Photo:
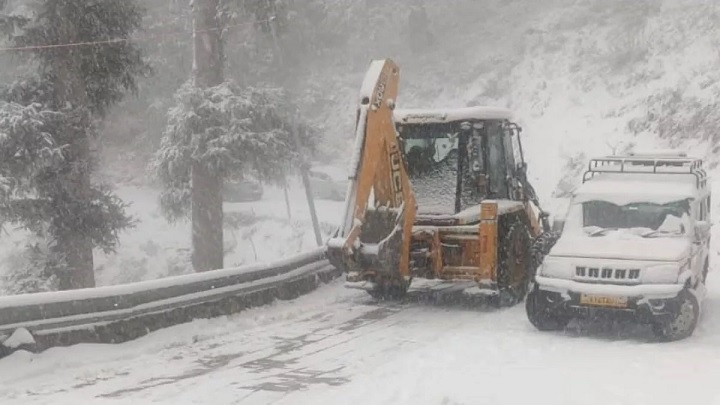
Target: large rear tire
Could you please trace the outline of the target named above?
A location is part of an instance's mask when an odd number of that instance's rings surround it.
[[[498,231],[497,281],[498,287],[498,293],[493,302],[498,307],[507,307],[512,306],[522,301],[527,293],[534,269],[532,267],[533,260],[531,252],[531,236],[527,225],[518,219],[502,218]]]

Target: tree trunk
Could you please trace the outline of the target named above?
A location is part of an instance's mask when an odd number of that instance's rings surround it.
[[[222,198],[222,178],[211,172],[203,162],[194,162],[192,170],[192,263],[196,272],[218,269],[223,268],[223,221]],[[221,35],[218,17],[218,0],[195,0],[193,13],[194,33],[194,51],[193,78],[196,86],[204,88],[215,86],[223,83],[223,59]]]
[[[51,197],[64,209],[70,212],[81,210],[83,205],[91,200],[90,157],[91,151],[88,127],[92,124],[88,115],[79,119],[84,125],[79,129],[63,128],[64,131],[78,131],[59,135],[68,143],[65,154],[67,168],[64,172],[57,174],[58,188],[57,195]],[[60,210],[53,219],[56,224],[53,235],[57,241],[54,249],[64,260],[65,268],[58,271],[59,289],[65,290],[95,287],[93,252],[92,240],[81,222],[64,220],[65,214]],[[54,68],[56,74],[55,93],[57,106],[61,108],[69,104],[72,109],[69,114],[87,115],[88,99],[79,64],[79,56],[71,50],[60,50],[56,52]],[[73,19],[60,4],[56,4],[58,14],[62,25],[60,43],[68,43],[77,42],[78,37]]]
[[[59,217],[54,220],[63,225],[56,228],[55,233],[57,251],[62,255],[66,269],[58,273],[59,289],[66,290],[95,287],[93,248],[92,239],[88,237],[87,230],[80,221],[72,221],[62,220],[63,213],[55,213]],[[90,141],[87,133],[86,132],[71,134],[73,142],[66,151],[67,164],[72,165],[72,170],[59,176],[59,180],[63,185],[63,190],[66,194],[58,196],[59,203],[69,207],[69,212],[81,210],[83,205],[91,200],[90,165]]]

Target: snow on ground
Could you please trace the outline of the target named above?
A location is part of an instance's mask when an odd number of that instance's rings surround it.
[[[127,344],[110,346],[88,345],[52,349],[42,354],[17,353],[0,361],[0,404],[73,404],[81,403],[144,404],[390,404],[515,404],[519,403],[564,404],[635,404],[720,403],[720,393],[714,387],[716,371],[720,365],[720,279],[712,277],[702,321],[695,335],[684,341],[666,344],[652,342],[649,328],[625,324],[573,322],[563,333],[540,333],[527,322],[522,305],[502,310],[483,308],[469,309],[456,306],[432,306],[416,302],[398,303],[375,303],[362,292],[345,289],[339,281],[301,298],[223,318],[198,321],[156,332]]]
[[[158,203],[158,190],[145,186],[120,186],[116,192],[125,201],[131,204],[128,210],[138,221],[136,227],[120,234],[120,243],[116,252],[107,255],[99,251],[95,251],[96,281],[99,286],[122,284],[191,273],[190,252],[190,222],[168,223],[162,215]],[[244,264],[269,262],[313,249],[317,247],[304,189],[296,182],[289,187],[290,215],[289,219],[282,189],[266,186],[264,195],[260,201],[243,203],[228,203],[224,204],[225,218],[225,267],[236,267]],[[342,216],[343,203],[316,198],[315,203],[321,228],[323,240],[327,239]],[[15,257],[23,245],[24,231],[9,229],[0,241],[0,267],[0,275],[15,262],[9,259]]]
[[[194,404],[475,404],[479,403],[632,404],[720,403],[714,377],[720,366],[720,273],[711,271],[703,318],[693,338],[669,344],[650,343],[648,329],[629,325],[574,323],[563,333],[539,333],[528,324],[522,306],[496,311],[408,304],[375,304],[361,292],[345,290],[337,282],[301,299],[218,319],[198,321],[153,333],[139,340],[116,346],[85,345],[53,349],[41,354],[17,353],[0,361],[0,404]],[[703,0],[662,0],[637,3],[646,21],[623,9],[629,2],[560,2],[497,2],[508,14],[477,23],[475,13],[463,13],[469,23],[459,23],[456,15],[444,22],[451,30],[425,58],[399,64],[404,73],[398,107],[441,107],[485,103],[511,107],[523,126],[529,175],[547,208],[553,209],[555,187],[565,174],[566,158],[621,150],[631,142],[643,147],[688,146],[691,152],[716,160],[700,134],[712,126],[693,115],[694,101],[710,106],[718,98],[717,62],[714,2]],[[181,253],[190,246],[188,225],[168,226],[158,214],[153,193],[136,187],[119,190],[148,222],[125,239],[117,255],[97,260],[102,285],[183,272]],[[257,224],[252,241],[243,240],[229,255],[229,264],[272,258],[314,245],[302,192],[292,193],[293,219],[303,223],[296,228],[286,222],[277,238],[269,239],[286,217],[282,192],[269,193],[262,203],[227,205],[228,211],[253,209],[272,217]],[[355,108],[342,102],[321,114],[330,134],[351,133]],[[352,95],[346,102],[353,103],[360,82],[343,80],[354,75],[344,71],[321,76],[343,78],[341,87],[327,93]],[[342,204],[317,202],[321,219],[332,223]],[[716,259],[720,230],[714,225],[712,259]],[[436,2],[435,8],[458,7],[458,2]],[[720,187],[720,172],[713,170],[714,188]]]

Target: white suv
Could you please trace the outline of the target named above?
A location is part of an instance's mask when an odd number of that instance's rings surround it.
[[[640,322],[652,324],[655,335],[666,341],[682,339],[692,334],[698,322],[709,264],[710,222],[710,186],[701,160],[687,157],[683,154],[652,154],[604,157],[591,160],[581,185],[574,192],[558,238],[539,267],[526,302],[526,312],[531,323],[540,330],[562,330],[573,317],[628,316]]]

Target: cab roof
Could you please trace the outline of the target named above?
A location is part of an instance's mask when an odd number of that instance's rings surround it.
[[[483,106],[478,106],[474,107],[449,108],[437,109],[398,109],[394,110],[394,118],[397,124],[416,124],[435,123],[439,124],[467,120],[511,120],[513,116],[512,112],[506,108]]]

